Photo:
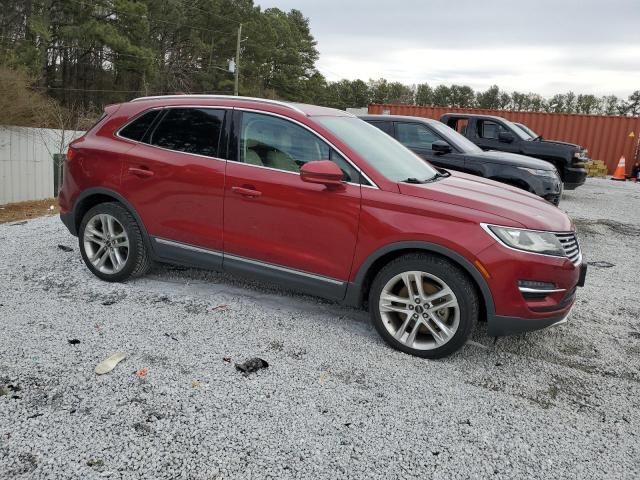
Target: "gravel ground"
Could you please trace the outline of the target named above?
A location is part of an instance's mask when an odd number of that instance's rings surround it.
[[[456,355],[441,361],[422,360],[388,349],[372,328],[365,313],[309,297],[271,289],[215,273],[158,266],[148,277],[120,285],[102,283],[83,266],[75,240],[56,218],[40,218],[21,225],[0,225],[0,391],[0,478],[187,478],[202,479],[257,478],[435,478],[541,478],[619,479],[640,477],[640,287],[637,268],[640,243],[640,185],[593,179],[574,192],[566,192],[562,206],[577,222],[590,270],[568,325],[495,342],[486,336],[486,326],[478,325],[472,341]],[[269,368],[244,377],[232,364],[257,355],[269,362]],[[95,365],[117,350],[130,355],[108,375],[95,376]],[[145,379],[134,374],[139,368],[149,368]],[[73,253],[60,250],[59,244],[73,247]]]

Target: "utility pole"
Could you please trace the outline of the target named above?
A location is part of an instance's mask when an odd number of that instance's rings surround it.
[[[242,24],[239,24],[237,40],[236,56],[235,63],[235,76],[234,95],[237,96],[239,95],[239,80],[240,58],[241,37],[242,31]]]

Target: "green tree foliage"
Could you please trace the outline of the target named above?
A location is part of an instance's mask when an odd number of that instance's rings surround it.
[[[499,109],[501,106],[501,93],[499,88],[497,85],[493,85],[487,90],[483,92],[479,92],[476,97],[478,107],[484,109]]]
[[[432,105],[434,101],[434,92],[432,88],[426,83],[417,86],[415,98],[415,103],[418,105]]]
[[[451,106],[450,95],[450,90],[448,86],[442,85],[438,85],[433,92],[433,106]]]
[[[67,104],[78,102],[100,104],[125,100],[137,95],[183,92],[232,92],[234,76],[228,70],[229,60],[235,56],[238,25],[243,24],[241,75],[241,93],[297,100],[313,97],[311,89],[324,87],[315,68],[318,52],[306,18],[297,9],[286,12],[276,9],[262,10],[248,0],[0,0],[0,61],[3,65],[23,70],[37,80],[36,87]]]
[[[274,8],[263,10],[251,0],[0,0],[0,66],[28,78],[33,92],[46,94],[72,110],[101,109],[103,105],[128,100],[136,96],[171,93],[232,93],[235,77],[229,70],[229,61],[235,57],[238,27],[242,24],[240,76],[240,94],[306,102],[339,108],[364,107],[371,103],[396,103],[439,106],[453,108],[478,108],[521,111],[596,114],[640,115],[640,91],[636,91],[625,100],[612,96],[598,97],[570,92],[557,94],[547,100],[538,94],[515,91],[509,94],[495,85],[477,93],[468,85],[440,85],[433,87],[426,83],[413,86],[383,79],[328,81],[317,69],[318,51],[308,20],[301,11],[294,9],[287,12]]]

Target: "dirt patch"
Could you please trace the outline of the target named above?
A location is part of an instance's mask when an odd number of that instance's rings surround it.
[[[34,201],[14,203],[0,205],[0,224],[29,219],[50,215],[55,215],[59,213],[59,206],[56,198],[49,198],[49,199]]]
[[[628,224],[612,220],[606,219],[591,220],[585,219],[580,219],[576,218],[574,221],[578,229],[578,231],[587,234],[603,234],[604,232],[597,227],[604,227],[610,230],[611,232],[627,236],[640,236],[640,227],[632,224]]]

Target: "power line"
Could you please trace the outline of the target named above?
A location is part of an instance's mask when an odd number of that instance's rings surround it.
[[[29,88],[36,90],[48,90],[71,91],[95,93],[135,93],[139,94],[144,92],[144,89],[130,90],[101,89],[87,89],[67,87],[39,87],[35,86]],[[232,95],[232,92],[224,91],[200,91],[198,92],[189,92],[189,94],[225,94]],[[150,92],[160,95],[169,94],[176,94],[175,90],[169,91],[158,91],[151,89]]]
[[[182,1],[179,1],[184,7],[199,11],[207,14],[210,15],[216,16],[222,19],[228,20],[234,22],[238,24],[245,23],[216,13],[212,13],[211,11],[200,8],[195,6],[191,4],[188,4]]]
[[[179,24],[174,22],[152,18],[151,19],[148,15],[144,17],[150,23],[154,22],[158,22],[182,28],[182,27],[204,31],[211,33],[220,33],[231,34],[231,32],[220,30],[214,30],[187,24]],[[85,2],[81,0],[67,0],[85,7],[95,7],[94,4]],[[132,18],[140,18],[140,16],[126,13],[119,11],[112,12],[116,15]]]

